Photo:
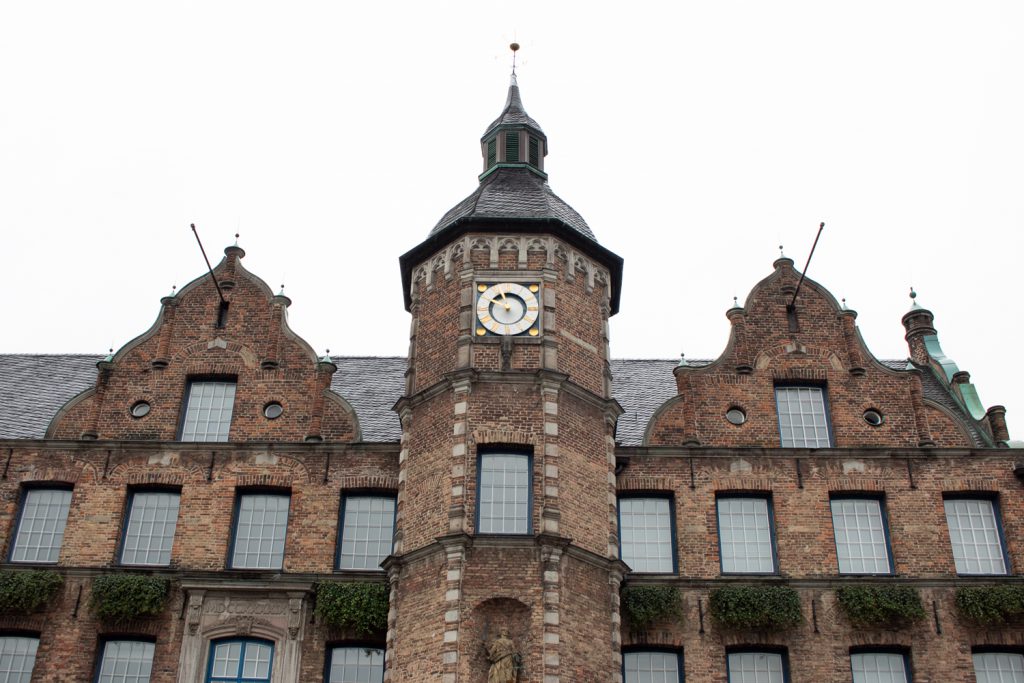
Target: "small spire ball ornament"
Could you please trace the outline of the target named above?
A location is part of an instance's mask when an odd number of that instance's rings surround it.
[[[520,48],[520,45],[516,42],[514,42],[510,44],[510,48],[513,52],[517,52]]]

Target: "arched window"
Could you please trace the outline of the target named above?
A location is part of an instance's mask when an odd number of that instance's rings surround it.
[[[206,683],[258,683],[270,680],[273,656],[273,643],[265,640],[232,638],[211,642],[210,653],[206,679]]]

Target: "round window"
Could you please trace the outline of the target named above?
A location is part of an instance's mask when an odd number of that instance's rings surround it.
[[[742,425],[746,420],[746,413],[740,408],[736,407],[732,407],[725,414],[727,421],[734,425]]]
[[[281,404],[277,402],[272,402],[265,405],[263,412],[265,417],[269,419],[275,419],[279,417],[283,414],[283,408]]]
[[[149,414],[151,407],[149,403],[145,401],[137,401],[130,409],[131,415],[135,418],[141,418]]]
[[[863,417],[868,424],[872,426],[880,426],[883,422],[883,416],[878,410],[870,409],[865,412]]]

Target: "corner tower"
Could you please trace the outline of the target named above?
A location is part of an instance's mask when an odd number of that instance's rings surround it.
[[[520,667],[518,682],[618,681],[618,586],[624,566],[617,559],[613,429],[621,408],[611,399],[607,321],[618,309],[622,259],[600,245],[582,217],[550,189],[543,166],[549,143],[539,124],[526,113],[514,75],[503,111],[481,137],[483,168],[477,189],[447,212],[422,243],[400,257],[406,305],[412,316],[406,393],[396,406],[403,428],[394,556],[386,561],[393,586],[388,638],[388,681],[484,681],[503,648]],[[510,641],[495,642],[504,629]]]

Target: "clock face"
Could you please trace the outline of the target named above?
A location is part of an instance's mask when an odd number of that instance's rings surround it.
[[[498,283],[493,285],[480,284],[477,286],[478,296],[476,311],[478,320],[477,335],[482,336],[489,332],[496,335],[518,335],[526,333],[532,336],[537,336],[539,331],[536,325],[539,315],[539,301],[536,293],[540,288],[536,285],[525,286],[515,283]]]

